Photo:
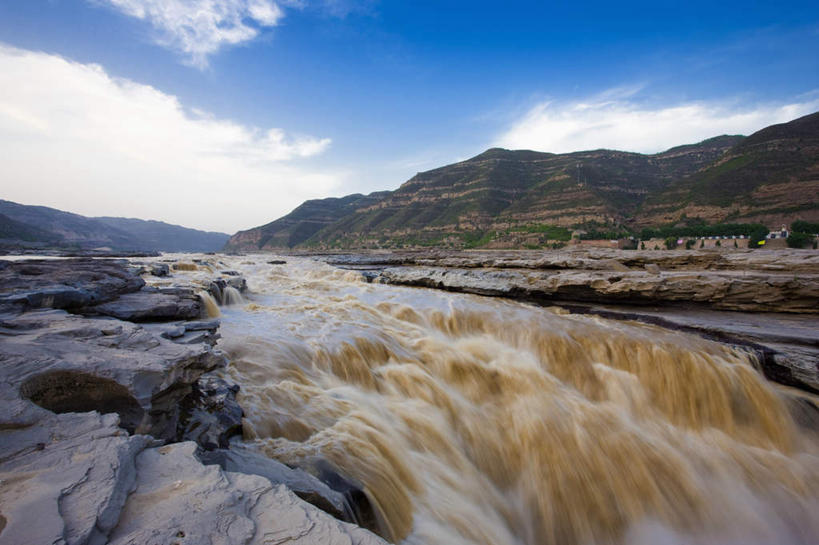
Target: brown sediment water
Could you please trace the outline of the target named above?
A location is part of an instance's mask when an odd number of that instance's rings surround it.
[[[361,483],[378,514],[380,533],[391,541],[412,544],[596,544],[819,543],[819,436],[795,425],[782,395],[755,370],[753,357],[743,350],[651,326],[607,320],[478,296],[364,283],[359,273],[339,270],[307,259],[288,258],[287,265],[266,265],[266,258],[221,258],[246,277],[253,296],[249,303],[223,309],[220,347],[231,357],[230,374],[242,387],[239,399],[245,411],[245,443],[294,466],[319,457]]]
[[[239,305],[244,304],[244,300],[239,290],[234,287],[230,286],[226,286],[222,292],[222,305]]]
[[[221,312],[220,312],[218,303],[211,294],[206,291],[202,290],[197,293],[201,301],[207,316],[211,318],[220,316]]]

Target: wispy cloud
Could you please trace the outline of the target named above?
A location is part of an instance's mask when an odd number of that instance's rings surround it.
[[[601,148],[643,152],[658,152],[680,144],[692,143],[722,134],[749,134],[768,125],[788,121],[819,109],[819,94],[815,92],[778,103],[749,104],[736,102],[698,101],[653,107],[647,105],[637,97],[643,86],[617,87],[586,99],[568,102],[546,101],[537,104],[500,135],[494,143],[498,146],[515,149],[529,149],[559,153]]]
[[[256,37],[262,28],[276,26],[284,15],[282,8],[270,0],[95,0],[115,7],[126,15],[147,21],[157,30],[156,41],[162,45],[180,52],[188,63],[199,68],[205,68],[208,63],[208,57],[224,47],[250,41]]]
[[[135,81],[113,78],[99,65],[78,63],[53,55],[0,46],[0,162],[3,166],[0,190],[2,197],[31,204],[43,204],[86,214],[131,216],[166,220],[191,226],[231,231],[264,223],[289,211],[306,199],[327,195],[340,186],[342,175],[307,167],[302,159],[322,153],[330,144],[329,138],[293,137],[280,128],[260,129],[185,108],[176,97]]]

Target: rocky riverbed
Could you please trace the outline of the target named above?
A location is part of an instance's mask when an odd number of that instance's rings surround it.
[[[816,500],[792,482],[814,482],[819,350],[816,253],[808,252],[488,252],[339,255],[314,258],[175,256],[128,260],[88,259],[0,261],[0,544],[70,543],[163,544],[236,543],[386,543],[379,535],[397,543],[537,543],[560,528],[567,543],[621,542],[627,529],[638,543],[664,540],[642,526],[642,511],[652,508],[667,525],[684,515],[694,522],[685,530],[696,536],[716,504],[731,506],[730,515],[713,518],[703,540],[727,528],[740,539],[758,518],[761,531],[790,543],[806,543],[819,532],[809,517]],[[755,362],[770,380],[800,389],[775,392],[750,364]],[[735,475],[733,459],[755,468],[747,478]],[[578,481],[564,491],[556,478],[578,474]],[[594,445],[572,443],[587,433],[599,438]],[[669,496],[642,493],[655,487],[678,491]],[[618,455],[635,462],[606,469]],[[588,496],[617,498],[598,505]],[[571,509],[551,510],[559,498]]]
[[[77,544],[169,544],[232,543],[383,543],[377,536],[346,521],[356,521],[356,504],[349,500],[349,484],[337,491],[309,474],[237,447],[230,449],[230,438],[241,434],[242,411],[235,399],[238,386],[225,380],[220,371],[228,361],[214,346],[218,338],[219,320],[209,317],[208,305],[247,288],[244,279],[231,272],[215,273],[208,285],[147,286],[144,278],[166,277],[173,271],[169,264],[79,259],[0,261],[0,543],[12,545],[54,543]]]

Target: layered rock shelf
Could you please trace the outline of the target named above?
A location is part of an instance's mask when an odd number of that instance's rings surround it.
[[[234,399],[239,386],[226,381],[218,372],[228,361],[215,347],[220,321],[208,318],[194,286],[153,288],[140,275],[168,276],[171,270],[159,263],[140,267],[124,261],[80,259],[0,262],[0,544],[164,544],[211,543],[217,535],[220,543],[384,544],[378,536],[346,521],[356,518],[344,496],[310,475],[230,444],[231,438],[241,434],[242,411]],[[212,282],[218,288],[247,289],[243,278],[228,273]]]

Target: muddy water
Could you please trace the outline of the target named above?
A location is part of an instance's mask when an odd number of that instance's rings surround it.
[[[795,425],[781,396],[761,378],[748,354],[705,340],[644,325],[615,322],[477,296],[363,283],[358,273],[341,271],[306,259],[289,259],[286,265],[266,265],[268,257],[224,258],[229,267],[243,272],[253,293],[248,303],[222,308],[222,347],[233,360],[228,374],[242,386],[240,401],[246,413],[245,442],[290,465],[321,457],[361,483],[379,515],[380,533],[393,542],[444,544],[819,543],[819,438]]]

